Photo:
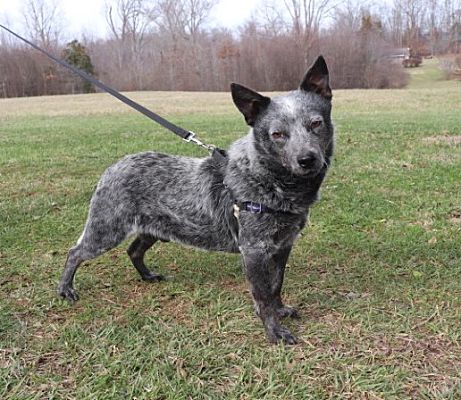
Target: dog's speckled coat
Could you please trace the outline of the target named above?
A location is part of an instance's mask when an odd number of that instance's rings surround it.
[[[232,97],[251,129],[247,135],[233,143],[225,160],[211,157],[200,159],[173,156],[148,152],[128,156],[107,169],[102,176],[92,197],[88,219],[80,239],[70,251],[58,289],[60,295],[72,302],[78,299],[73,284],[74,275],[81,262],[89,260],[118,245],[131,234],[137,236],[127,252],[143,279],[154,281],[164,279],[161,275],[151,272],[143,263],[144,254],[157,240],[172,241],[209,250],[241,253],[257,312],[263,323],[270,342],[283,341],[292,345],[297,340],[280,322],[280,317],[297,316],[296,309],[282,305],[281,292],[285,266],[294,241],[306,223],[310,205],[316,200],[333,152],[333,126],[331,120],[331,94],[327,67],[323,58],[319,57],[303,79],[299,89],[284,96],[271,99],[237,84],[232,84]],[[233,214],[234,201],[251,201],[263,204],[279,212],[261,214],[241,211],[237,220]]]

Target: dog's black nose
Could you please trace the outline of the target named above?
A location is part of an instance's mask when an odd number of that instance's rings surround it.
[[[305,156],[298,158],[298,164],[304,169],[309,169],[313,167],[315,165],[316,161],[316,157],[315,153],[311,152],[305,155]]]

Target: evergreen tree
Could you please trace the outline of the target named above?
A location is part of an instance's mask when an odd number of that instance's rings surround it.
[[[94,75],[94,67],[91,60],[86,48],[77,40],[73,40],[72,42],[68,43],[66,47],[63,52],[63,58],[70,64],[86,72],[91,75]],[[83,93],[91,93],[95,91],[92,84],[84,80],[83,79],[82,85],[82,89]],[[81,78],[74,78],[77,79]]]

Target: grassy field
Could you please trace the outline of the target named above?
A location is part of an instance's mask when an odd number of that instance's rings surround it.
[[[0,100],[0,399],[436,399],[461,399],[461,83],[437,81],[430,63],[423,69],[411,71],[421,80],[405,90],[355,90],[334,92],[334,115],[337,127],[337,151],[333,166],[322,191],[322,199],[312,210],[311,225],[299,240],[290,259],[284,291],[288,303],[298,307],[303,319],[286,323],[302,342],[292,348],[267,344],[260,322],[256,319],[237,256],[203,252],[163,243],[151,250],[148,260],[164,273],[174,275],[174,280],[159,284],[142,283],[124,252],[128,243],[81,267],[75,282],[82,299],[73,307],[57,299],[54,291],[69,248],[77,239],[83,226],[92,189],[105,168],[127,153],[151,150],[203,157],[203,151],[180,141],[104,94]],[[205,140],[225,148],[247,130],[233,106],[228,93],[130,93],[132,97],[200,135]]]
[[[453,81],[445,80],[445,74],[439,66],[440,62],[436,57],[431,59],[424,59],[421,67],[417,68],[410,68],[406,70],[410,75],[410,80],[408,88],[412,89],[429,88],[429,89],[434,88],[434,85],[439,88],[445,87],[449,87],[453,85]]]

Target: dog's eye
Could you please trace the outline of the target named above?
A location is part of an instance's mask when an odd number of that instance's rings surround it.
[[[322,125],[322,121],[320,120],[315,120],[311,122],[311,128],[314,129],[315,129],[321,126]]]
[[[278,131],[271,133],[272,138],[277,139],[282,139],[286,137],[286,133],[282,131]]]

